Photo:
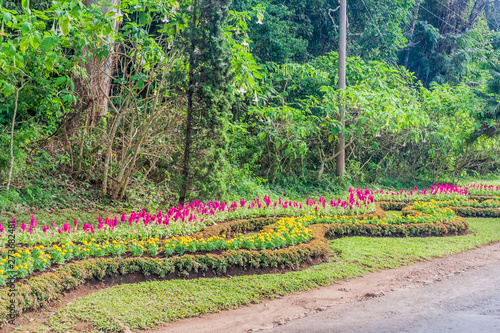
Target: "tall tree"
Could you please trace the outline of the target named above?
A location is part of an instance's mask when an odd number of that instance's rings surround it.
[[[231,103],[230,68],[230,50],[223,37],[223,28],[229,13],[229,6],[232,0],[194,0],[190,3],[184,3],[183,8],[189,19],[187,27],[184,31],[188,62],[187,95],[187,108],[182,172],[179,196],[179,202],[183,205],[191,190],[196,189],[202,195],[206,193],[209,187],[216,191],[221,183],[217,174],[221,172],[221,166],[224,162],[225,140],[224,126]]]
[[[87,124],[89,126],[98,122],[102,116],[107,114],[108,110],[108,103],[112,80],[113,56],[114,51],[113,38],[109,36],[105,36],[102,42],[94,47],[84,46],[82,56],[85,61],[83,65],[86,71],[85,77],[80,75],[75,78],[77,93],[80,97],[76,112],[78,113],[77,119],[80,119],[82,113],[88,111]],[[103,17],[109,13],[119,14],[119,8],[120,0],[111,0],[105,5],[100,5],[101,0],[86,0],[82,2],[89,8],[93,6],[100,7]],[[112,31],[117,32],[119,25],[119,20],[113,20],[112,25]],[[101,55],[97,56],[98,51]]]

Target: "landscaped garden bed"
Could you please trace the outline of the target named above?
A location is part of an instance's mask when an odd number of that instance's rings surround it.
[[[210,276],[238,275],[258,272],[295,270],[326,261],[330,255],[328,239],[350,236],[387,237],[416,237],[461,235],[467,233],[469,225],[461,216],[472,216],[467,214],[481,214],[475,216],[496,217],[500,202],[497,198],[481,201],[468,200],[467,195],[456,195],[461,191],[448,187],[435,187],[429,192],[430,199],[416,202],[411,195],[406,197],[406,202],[396,201],[375,202],[373,193],[363,189],[351,190],[347,200],[307,199],[302,207],[307,206],[308,210],[299,207],[302,203],[287,201],[277,201],[284,209],[277,210],[275,216],[251,213],[247,218],[243,213],[227,221],[212,220],[211,225],[192,229],[197,231],[187,235],[176,235],[172,237],[156,237],[155,227],[164,231],[170,224],[161,223],[163,215],[158,214],[155,219],[145,212],[122,217],[123,224],[112,222],[110,228],[98,228],[99,232],[81,232],[67,228],[64,232],[68,239],[63,242],[46,240],[55,232],[39,231],[35,221],[30,224],[30,233],[26,234],[26,228],[16,229],[23,241],[18,247],[15,254],[10,256],[4,251],[0,264],[0,286],[12,282],[15,287],[15,298],[8,298],[9,288],[0,289],[0,321],[6,323],[9,304],[15,304],[16,312],[21,313],[42,308],[48,302],[57,299],[67,292],[92,280],[118,275],[139,274],[165,279]],[[256,200],[248,206],[242,201],[239,208],[250,212],[260,201]],[[384,210],[394,210],[403,209],[403,215],[387,217]],[[138,221],[138,214],[144,227],[135,229],[136,238],[128,238]],[[178,207],[176,213],[168,212],[167,219],[184,209]],[[238,211],[237,205],[230,204],[231,210]],[[207,207],[206,203],[191,207]],[[268,201],[266,208],[274,206]],[[188,219],[181,223],[193,222]]]

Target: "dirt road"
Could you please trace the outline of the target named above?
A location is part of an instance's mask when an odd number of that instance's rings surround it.
[[[400,332],[500,332],[500,261],[448,278],[440,282],[422,286],[414,289],[397,291],[381,297],[373,297],[368,300],[352,302],[332,307],[303,319],[292,321],[279,327],[265,332],[364,332]]]
[[[404,331],[406,329],[413,331],[436,332],[425,327],[429,323],[433,325],[443,325],[443,332],[448,322],[457,324],[449,329],[454,332],[463,327],[465,332],[500,332],[500,281],[500,242],[451,256],[400,268],[373,273],[348,281],[341,281],[333,286],[318,288],[308,292],[300,293],[230,311],[206,315],[201,318],[186,319],[148,332],[261,332],[320,332],[349,331],[368,332],[372,330]],[[478,330],[470,328],[468,323],[485,326]]]

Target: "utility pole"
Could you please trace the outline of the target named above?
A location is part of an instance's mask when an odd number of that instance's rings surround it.
[[[338,144],[336,148],[336,175],[343,180],[345,171],[345,135],[343,131],[345,126],[345,119],[346,107],[341,97],[342,93],[346,88],[346,57],[347,21],[347,0],[340,0],[340,28],[339,51],[339,72],[338,70],[339,78],[339,100],[341,104],[339,119],[341,126],[341,131],[339,131],[339,137]]]

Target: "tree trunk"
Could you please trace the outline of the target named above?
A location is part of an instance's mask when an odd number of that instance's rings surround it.
[[[484,10],[489,1],[490,0],[476,0],[468,20],[467,22],[466,31],[468,31],[472,29],[474,24],[477,20],[480,15]]]
[[[340,29],[339,52],[339,90],[345,90],[346,86],[346,53],[347,15],[346,0],[340,0]],[[345,171],[345,136],[344,132],[345,120],[345,114],[346,108],[345,104],[341,99],[341,106],[339,116],[339,120],[341,124],[341,130],[339,133],[338,146],[337,144],[336,172],[337,176],[343,179]]]
[[[193,104],[193,100],[195,89],[193,80],[194,74],[194,58],[195,46],[194,37],[192,35],[190,48],[191,46],[189,65],[189,76],[188,101],[186,125],[184,155],[183,164],[182,179],[182,183],[179,196],[179,204],[184,205],[187,194],[188,182],[190,171],[190,154],[192,139]],[[193,22],[193,29],[196,25],[197,17],[197,0],[194,1]]]
[[[90,95],[92,98],[92,103],[90,111],[90,125],[98,123],[102,117],[108,113],[108,101],[112,80],[113,56],[114,51],[113,40],[112,38],[108,37],[105,43],[109,45],[109,53],[108,57],[99,60],[95,57],[92,57],[85,66],[89,75],[90,83]],[[103,15],[110,12],[119,13],[116,9],[110,6],[103,6],[102,9]],[[93,4],[97,5],[101,0],[87,0],[86,5],[90,7]],[[113,30],[117,32],[119,23],[115,20],[113,23]],[[119,4],[119,0],[108,0],[113,6],[117,6]]]
[[[78,101],[74,112],[76,116],[68,118],[72,120],[66,126],[71,137],[79,127],[82,121],[83,114],[89,110],[85,123],[86,126],[91,127],[100,121],[102,117],[108,113],[108,98],[111,89],[114,59],[113,55],[114,51],[113,39],[107,36],[104,43],[110,46],[108,48],[109,53],[108,57],[98,60],[96,56],[88,57],[93,50],[89,50],[86,46],[83,49],[83,56],[87,62],[83,65],[86,70],[88,78],[83,78],[78,76],[72,77],[75,84],[75,92],[78,97]],[[109,12],[113,12],[118,13],[118,10],[110,6],[102,6],[102,13],[105,14]],[[100,0],[85,0],[83,3],[88,7],[99,4]],[[118,30],[119,23],[116,19],[113,23],[114,32]],[[108,0],[113,6],[117,6],[121,0]]]
[[[108,175],[109,173],[112,156],[113,148],[113,142],[114,142],[117,130],[118,129],[121,117],[122,116],[118,115],[116,121],[116,123],[112,122],[112,127],[110,135],[108,139],[107,150],[105,161],[103,176],[103,182],[101,192],[102,190],[102,195],[106,195],[107,193]]]

